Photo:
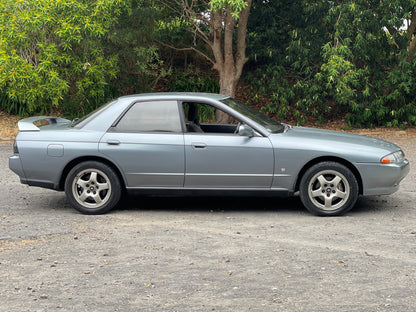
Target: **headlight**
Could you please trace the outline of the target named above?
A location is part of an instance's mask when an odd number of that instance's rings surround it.
[[[404,151],[399,150],[386,156],[381,159],[381,163],[387,164],[394,163],[398,163],[403,161],[405,156],[403,152]]]

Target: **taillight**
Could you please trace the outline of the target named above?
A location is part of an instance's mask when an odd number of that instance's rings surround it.
[[[14,140],[13,149],[14,154],[19,154],[19,150],[18,149],[16,140]]]

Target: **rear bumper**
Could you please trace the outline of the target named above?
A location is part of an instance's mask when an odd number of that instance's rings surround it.
[[[356,164],[361,176],[363,183],[363,195],[386,195],[391,194],[395,192],[399,189],[399,185],[402,180],[406,177],[410,170],[410,166],[409,162],[406,158],[403,162],[396,164]]]
[[[14,155],[10,157],[9,158],[9,167],[12,171],[18,175],[22,183],[27,184],[26,182],[26,178],[24,173],[20,157],[18,155]]]
[[[12,171],[18,175],[22,184],[26,184],[30,186],[36,186],[50,189],[59,190],[59,187],[50,181],[37,180],[33,180],[27,179],[27,178],[24,172],[21,160],[19,156],[20,155],[14,155],[10,157],[9,158],[9,167]]]

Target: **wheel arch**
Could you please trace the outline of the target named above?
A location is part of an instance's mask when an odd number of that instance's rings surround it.
[[[300,183],[301,180],[306,171],[312,166],[319,163],[324,162],[331,161],[339,163],[347,167],[354,175],[356,177],[359,188],[359,194],[362,195],[363,193],[363,184],[361,175],[356,167],[350,162],[342,158],[333,156],[322,156],[324,157],[319,157],[311,160],[303,166],[298,175],[296,181],[295,188],[295,192],[299,191]]]
[[[69,173],[73,167],[83,162],[90,161],[95,161],[103,163],[107,165],[113,169],[117,175],[122,186],[123,191],[126,187],[124,179],[118,167],[112,162],[105,158],[96,156],[81,156],[83,157],[76,158],[69,162],[65,167],[62,172],[62,173],[59,184],[59,190],[64,190],[65,182],[66,179]]]

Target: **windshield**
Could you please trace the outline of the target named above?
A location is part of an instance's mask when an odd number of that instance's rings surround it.
[[[270,132],[273,133],[279,133],[284,132],[285,126],[278,122],[259,112],[251,107],[240,102],[232,98],[228,98],[221,100],[221,102],[232,108],[241,114],[249,118],[257,123],[262,126]]]

